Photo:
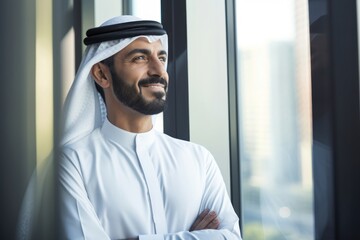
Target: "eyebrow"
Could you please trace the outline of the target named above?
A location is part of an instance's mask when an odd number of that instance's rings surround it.
[[[167,52],[164,50],[160,50],[158,53],[158,55],[166,55],[167,57]]]
[[[148,49],[134,49],[132,50],[126,54],[126,57],[128,57],[135,54],[140,53],[147,55],[150,55],[151,53],[152,52]],[[167,52],[164,50],[160,50],[158,53],[158,55],[167,55]]]

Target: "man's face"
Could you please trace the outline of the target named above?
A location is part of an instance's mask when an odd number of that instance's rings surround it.
[[[161,112],[164,110],[166,103],[166,97],[168,81],[168,75],[165,68],[165,64],[167,59],[167,54],[163,49],[160,40],[159,40],[150,44],[146,38],[139,38],[130,44],[114,56],[114,64],[111,68],[113,91],[117,99],[125,105],[143,114],[148,115],[156,114]]]

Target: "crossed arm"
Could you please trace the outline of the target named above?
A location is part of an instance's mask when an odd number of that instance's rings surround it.
[[[190,231],[202,230],[207,229],[217,229],[219,226],[220,222],[218,218],[216,213],[213,211],[208,210],[210,209],[205,209],[197,218],[190,228]],[[138,236],[137,238],[133,238],[123,239],[121,240],[139,240]]]
[[[229,200],[226,194],[226,190],[221,178],[219,170],[215,166],[209,167],[206,185],[211,187],[204,189],[203,198],[199,209],[206,209],[199,214],[188,230],[183,228],[183,231],[164,234],[159,234],[141,235],[134,238],[129,238],[126,240],[137,239],[186,239],[207,239],[212,238],[234,240],[241,239],[238,223],[238,219],[232,208]],[[66,161],[60,164],[60,190],[62,198],[62,217],[65,221],[65,234],[69,236],[77,236],[83,239],[111,239],[101,225],[92,204],[90,202],[79,171],[80,167],[76,166],[73,162]]]
[[[200,230],[207,229],[217,229],[219,226],[220,222],[217,216],[216,212],[212,211],[208,210],[210,209],[205,209],[197,218],[190,228],[190,231]]]

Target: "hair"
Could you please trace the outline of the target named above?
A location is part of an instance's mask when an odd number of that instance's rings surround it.
[[[109,67],[112,72],[112,70],[114,62],[114,58],[113,58],[114,56],[113,55],[101,61],[101,63],[102,63]],[[105,96],[103,88],[99,85],[98,84],[95,80],[94,83],[95,81],[95,86],[98,92],[101,96],[104,102],[105,103],[106,103],[105,98]]]

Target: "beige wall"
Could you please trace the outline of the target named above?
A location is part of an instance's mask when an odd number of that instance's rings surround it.
[[[227,188],[230,194],[230,181],[228,117],[227,80],[227,64],[225,6],[225,1],[211,0],[199,0],[195,1],[187,1],[188,53],[189,85],[189,104],[190,126],[190,140],[203,145],[208,148],[215,158],[223,175]]]

